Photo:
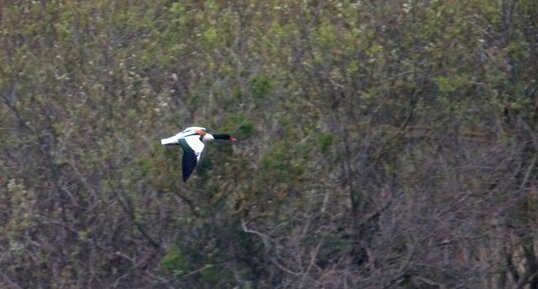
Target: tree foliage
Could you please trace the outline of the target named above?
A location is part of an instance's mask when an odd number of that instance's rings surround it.
[[[538,3],[532,0],[380,1],[250,1],[145,1],[62,1],[6,1],[0,4],[0,220],[0,288],[527,288],[538,289],[537,225],[538,213],[538,84]],[[180,182],[180,150],[161,147],[159,140],[193,124],[236,135],[240,141],[234,144],[216,143],[209,146],[193,177],[186,183]]]

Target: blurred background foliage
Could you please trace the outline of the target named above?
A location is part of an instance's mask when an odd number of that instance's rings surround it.
[[[59,0],[55,1],[4,1],[0,3],[0,288],[538,288],[538,183],[537,179],[538,115],[537,86],[538,52],[538,2],[533,0],[411,1],[312,1],[223,1]],[[159,140],[193,124],[236,135],[238,143],[212,143],[188,184],[180,181],[181,155],[179,149],[161,147]]]

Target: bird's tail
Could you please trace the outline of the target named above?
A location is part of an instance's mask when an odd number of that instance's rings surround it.
[[[163,145],[178,144],[177,138],[174,136],[172,137],[161,139],[161,144]]]

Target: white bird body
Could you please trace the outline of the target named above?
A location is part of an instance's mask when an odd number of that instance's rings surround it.
[[[188,136],[197,134],[197,130],[205,132],[206,130],[205,128],[201,127],[189,127],[171,137],[163,139],[161,139],[161,144],[163,145],[174,144],[178,144],[178,140],[184,138]]]

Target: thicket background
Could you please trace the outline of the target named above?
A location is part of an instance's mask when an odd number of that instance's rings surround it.
[[[0,288],[525,288],[538,289],[538,183],[537,179],[538,118],[537,87],[538,52],[538,0],[515,0],[259,1],[90,0],[22,1],[0,1]],[[214,132],[230,132],[239,139],[238,143],[211,143],[193,177],[185,184],[180,181],[180,150],[161,146],[158,140],[191,125],[205,126]]]

